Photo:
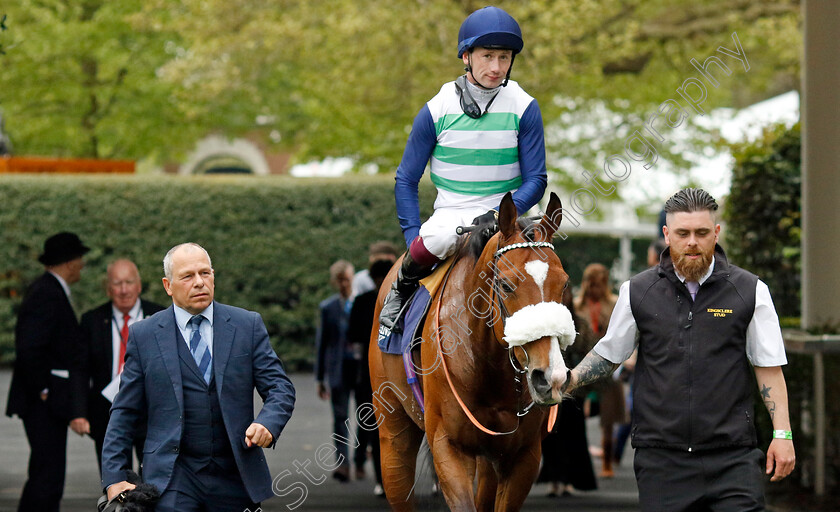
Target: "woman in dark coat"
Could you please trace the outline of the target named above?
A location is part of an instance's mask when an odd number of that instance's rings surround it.
[[[554,429],[542,442],[543,463],[537,482],[550,482],[549,496],[570,495],[573,488],[584,491],[597,489],[597,484],[589,451],[583,407],[583,403],[588,390],[579,388],[573,395],[562,402]],[[575,367],[595,344],[595,335],[585,322],[580,321],[575,312],[570,288],[566,287],[562,300],[572,314],[576,330],[578,334],[575,341],[564,353],[566,365],[570,368]]]

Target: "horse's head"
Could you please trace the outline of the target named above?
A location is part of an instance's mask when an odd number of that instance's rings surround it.
[[[561,388],[567,378],[567,369],[561,351],[573,342],[576,334],[571,314],[561,301],[568,277],[550,242],[560,223],[562,216],[561,200],[552,192],[546,212],[538,222],[523,226],[518,222],[516,208],[509,193],[501,202],[499,214],[499,232],[496,244],[488,244],[494,252],[492,257],[494,297],[502,319],[493,326],[499,343],[508,348],[511,362],[518,370],[527,373],[528,387],[535,402],[542,405],[557,403],[562,399]]]

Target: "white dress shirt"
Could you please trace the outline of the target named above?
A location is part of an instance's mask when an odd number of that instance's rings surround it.
[[[198,314],[204,317],[206,321],[202,322],[200,328],[201,337],[207,344],[211,357],[213,353],[213,302],[206,309]],[[189,320],[194,316],[185,310],[177,306],[173,306],[177,325],[189,349],[190,338],[194,329],[193,325],[189,324]]]
[[[783,340],[777,314],[767,285],[759,279],[756,284],[755,310],[747,329],[746,338],[746,354],[752,366],[765,367],[773,367],[787,364]],[[593,349],[597,354],[615,364],[620,364],[630,356],[638,345],[638,329],[630,306],[630,282],[626,281],[621,285],[618,298],[605,335]],[[708,271],[699,281],[701,286],[712,274],[714,267],[714,258]],[[675,271],[676,276],[684,282],[685,278]]]
[[[121,341],[122,343],[121,332],[124,320],[122,312],[115,307],[112,303],[112,359],[112,378],[116,377],[118,373],[121,361],[119,360]],[[139,297],[132,308],[128,313],[129,315],[128,325],[130,326],[144,318]]]

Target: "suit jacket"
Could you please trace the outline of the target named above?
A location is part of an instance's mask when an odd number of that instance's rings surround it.
[[[113,405],[103,447],[102,462],[102,482],[104,487],[128,479],[127,471],[131,469],[132,436],[137,422],[146,416],[147,435],[144,447],[143,477],[145,482],[152,483],[162,492],[168,487],[181,442],[184,418],[183,387],[177,345],[180,341],[172,306],[150,318],[131,326],[120,388]],[[290,417],[294,408],[295,390],[270,344],[268,334],[259,314],[214,302],[213,333],[213,369],[221,412],[238,470],[251,500],[258,502],[273,496],[272,481],[262,449],[258,447],[245,448],[244,438],[247,427],[254,421],[266,426],[276,442]],[[255,387],[265,403],[259,415],[254,419],[253,393]]]
[[[30,287],[19,308],[15,334],[16,360],[9,395],[6,414],[24,417],[31,406],[40,399],[41,390],[49,389],[47,404],[52,414],[66,421],[84,416],[83,409],[84,398],[73,392],[81,378],[80,371],[80,355],[82,344],[82,333],[74,311],[58,279],[49,272],[44,272]]]
[[[343,365],[344,355],[347,348],[347,334],[349,315],[345,310],[340,295],[336,294],[319,303],[320,321],[316,334],[317,357],[316,364],[316,379],[320,382],[324,380],[326,374],[328,378],[328,385],[333,388],[343,387]]]
[[[100,392],[112,381],[113,359],[113,313],[112,302],[109,301],[83,314],[81,318],[81,324],[84,340],[82,359],[82,387],[79,391],[86,399],[84,403],[84,416],[90,421],[91,435],[94,439],[103,439],[107,425],[111,403]],[[141,309],[145,319],[164,309],[161,305],[141,299]]]

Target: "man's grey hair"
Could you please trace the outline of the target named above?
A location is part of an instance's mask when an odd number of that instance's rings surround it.
[[[163,260],[163,266],[165,278],[171,281],[172,279],[172,256],[177,250],[185,246],[190,246],[199,250],[203,251],[207,258],[212,270],[212,261],[208,252],[204,248],[197,244],[192,242],[185,243],[179,244],[170,249],[166,254]]]
[[[353,265],[348,261],[342,259],[335,262],[331,265],[329,269],[330,276],[330,280],[333,284],[337,281],[338,277],[345,273],[353,273],[354,269]]]
[[[712,213],[718,210],[718,205],[714,198],[705,190],[696,188],[686,188],[677,192],[667,200],[664,206],[664,211],[668,214],[679,212],[683,212],[688,213],[702,211],[708,211]]]
[[[106,275],[103,280],[103,285],[107,291],[107,289],[111,279],[111,275],[115,266],[121,263],[127,263],[132,267],[135,274],[139,282],[142,284],[142,279],[140,275],[139,270],[137,266],[132,260],[125,258],[120,258],[110,262],[106,268]]]

